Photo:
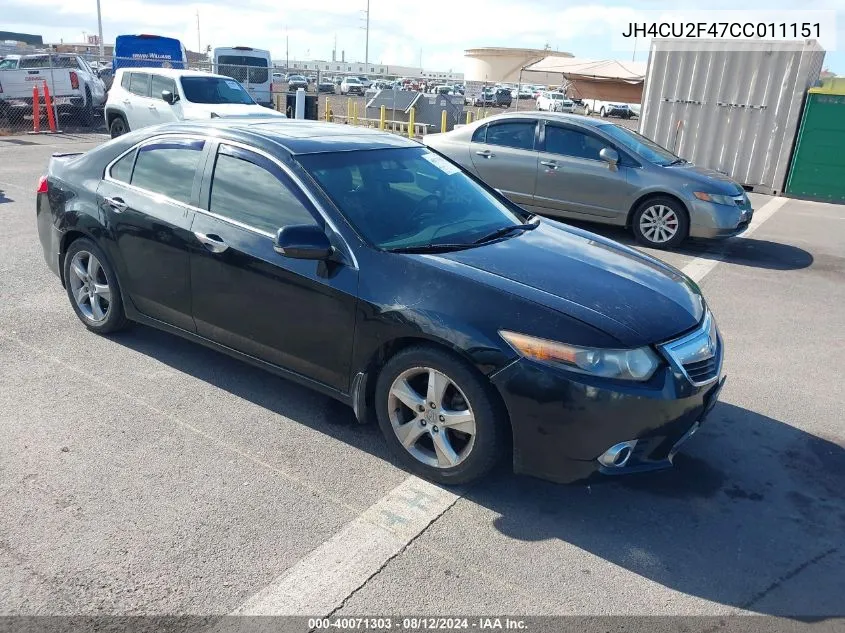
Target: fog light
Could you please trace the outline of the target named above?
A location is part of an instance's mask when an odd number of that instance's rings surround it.
[[[619,468],[624,467],[629,460],[637,443],[638,440],[631,440],[616,444],[603,453],[598,459],[599,463],[608,468]]]

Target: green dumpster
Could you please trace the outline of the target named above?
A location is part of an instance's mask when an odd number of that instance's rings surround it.
[[[845,81],[834,79],[817,88],[809,89],[786,186],[786,193],[793,196],[833,202],[845,202],[845,106]]]

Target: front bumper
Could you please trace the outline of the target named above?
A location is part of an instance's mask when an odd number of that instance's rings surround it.
[[[497,373],[492,379],[507,408],[512,423],[514,471],[561,483],[568,483],[604,474],[624,474],[662,469],[671,466],[674,453],[695,424],[701,424],[716,403],[724,378],[720,376],[706,385],[697,387],[672,366],[662,366],[649,381],[642,383],[604,380],[569,372],[521,358]],[[637,439],[630,457],[623,467],[606,468],[598,460],[611,446]]]
[[[749,201],[741,205],[733,206],[711,203],[694,198],[688,202],[690,214],[690,237],[699,238],[727,238],[741,234],[747,229],[753,217],[754,211]]]

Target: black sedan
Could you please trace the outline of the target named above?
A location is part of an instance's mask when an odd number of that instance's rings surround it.
[[[680,443],[693,433],[714,404],[721,385],[722,340],[698,287],[680,272],[655,259],[601,237],[526,212],[443,157],[400,136],[327,123],[224,118],[203,122],[170,124],[131,132],[82,155],[54,155],[37,191],[37,227],[48,267],[61,278],[74,312],[88,329],[104,335],[135,321],[179,335],[301,383],[350,405],[361,422],[376,418],[389,444],[409,470],[440,483],[460,483],[479,478],[510,451],[515,470],[560,482],[667,467]]]

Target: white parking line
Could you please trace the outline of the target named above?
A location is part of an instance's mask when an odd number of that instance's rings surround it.
[[[296,615],[325,616],[340,607],[346,599],[410,544],[429,525],[446,511],[460,498],[461,494],[441,488],[412,475],[365,511],[332,537],[236,609],[231,615]]]
[[[724,254],[724,250],[712,252],[706,257],[696,257],[682,268],[682,272],[698,283],[719,263],[723,260]],[[770,200],[755,212],[754,216],[747,230],[739,237],[744,238],[748,237],[754,233],[757,229],[788,201],[788,198],[776,197]]]
[[[412,475],[366,510],[337,533],[234,610],[231,615],[302,615],[324,617],[337,610],[356,591],[363,586],[391,560],[400,554],[410,543],[460,499],[463,493],[446,490]],[[683,272],[699,283],[719,263],[719,259],[697,257],[683,268]],[[774,198],[759,209],[744,236],[751,234],[785,204],[786,198]]]

